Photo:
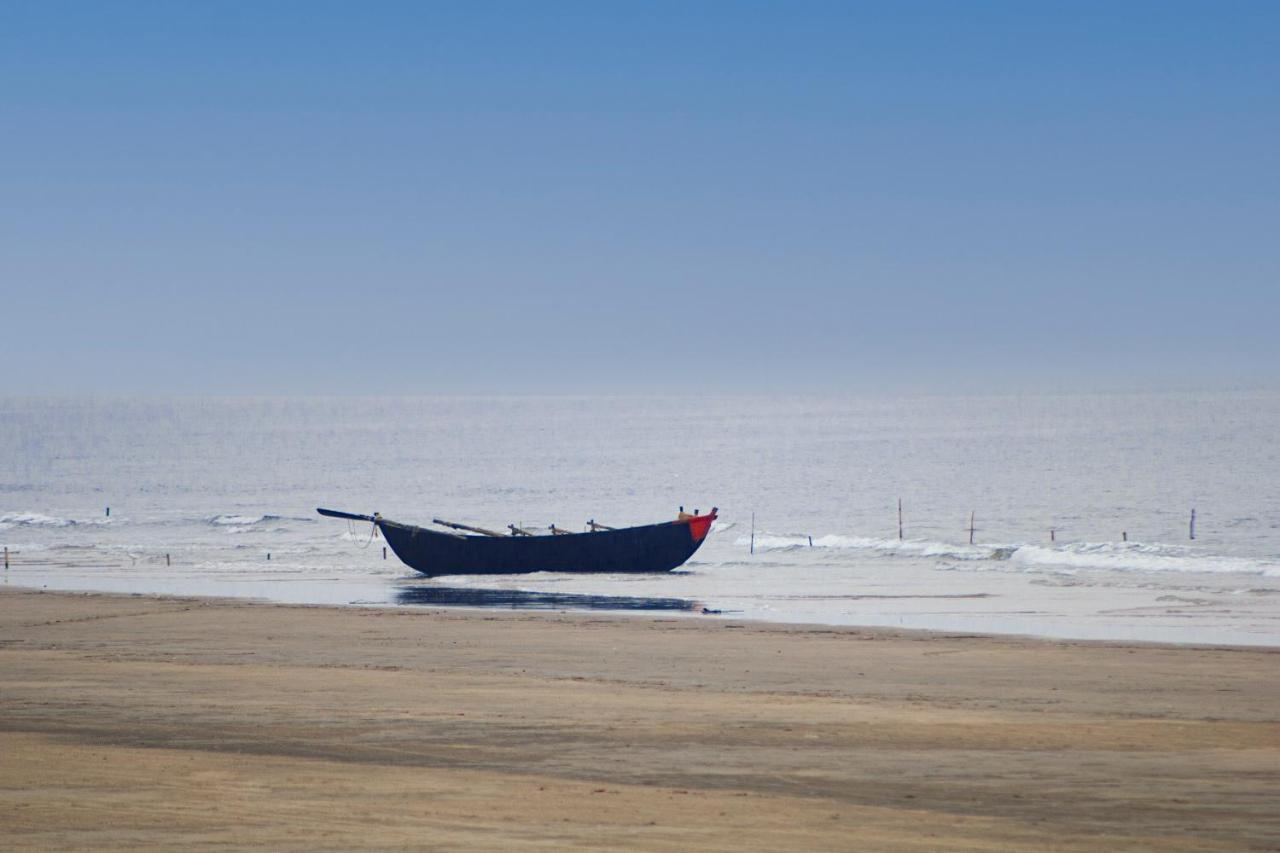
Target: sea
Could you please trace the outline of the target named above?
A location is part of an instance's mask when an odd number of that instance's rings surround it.
[[[1205,645],[1280,645],[1280,392],[864,396],[480,397],[0,398],[0,541],[9,552],[4,586],[153,595],[223,596],[310,605],[392,608],[456,607],[647,612],[669,618],[861,626]],[[653,575],[530,575],[422,578],[387,553],[369,525],[319,517],[319,505],[429,526],[435,517],[489,528],[645,524],[716,506],[720,515],[702,548],[679,571]]]

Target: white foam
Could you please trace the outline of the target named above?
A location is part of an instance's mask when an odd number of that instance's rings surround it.
[[[278,517],[265,515],[250,516],[246,515],[222,514],[213,517],[209,519],[209,523],[220,526],[225,526],[244,527],[261,523],[268,520],[273,520]]]
[[[32,512],[11,512],[0,515],[0,529],[7,529],[17,526],[48,527],[66,527],[90,524],[97,525],[110,523],[110,519],[106,518],[87,520],[81,520],[58,517]]]
[[[1080,569],[1095,569],[1119,571],[1158,572],[1236,573],[1280,577],[1280,564],[1272,561],[1198,553],[1182,546],[1122,542],[1118,543],[1069,543],[1051,548],[1033,545],[1024,545],[1013,551],[1012,560],[1016,563],[1029,566],[1059,566]]]
[[[967,561],[992,561],[1030,568],[1046,567],[1141,572],[1181,572],[1236,573],[1280,577],[1280,562],[1209,554],[1181,546],[1152,543],[1064,543],[1049,547],[1025,544],[983,544],[967,545],[924,540],[903,540],[839,535],[809,536],[760,534],[755,537],[756,551],[784,552],[814,549],[864,550],[915,557]],[[750,537],[739,537],[734,544],[749,547]]]
[[[1009,546],[961,545],[923,540],[905,540],[850,536],[830,534],[813,538],[795,535],[781,536],[764,534],[755,536],[755,549],[765,551],[789,551],[812,547],[817,548],[851,550],[868,550],[924,557],[933,557],[966,560],[984,560],[1007,559],[1012,550]],[[751,537],[739,537],[735,544],[742,546],[750,546]]]

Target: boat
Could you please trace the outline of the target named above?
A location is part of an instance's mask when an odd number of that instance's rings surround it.
[[[571,532],[552,525],[546,535],[509,524],[509,534],[434,518],[432,523],[448,528],[448,532],[387,520],[379,514],[363,515],[317,507],[321,516],[373,523],[401,562],[425,576],[472,574],[513,574],[537,572],[579,573],[664,573],[683,565],[703,543],[718,512],[715,507],[707,514],[685,513],[682,506],[676,520],[635,527],[615,528],[589,521],[585,532]]]

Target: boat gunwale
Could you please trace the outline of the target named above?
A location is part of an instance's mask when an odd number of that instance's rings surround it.
[[[554,539],[561,542],[577,537],[606,537],[612,534],[616,534],[681,525],[691,525],[696,521],[709,518],[713,523],[719,516],[714,508],[710,513],[662,522],[607,530],[577,531],[559,534],[550,533],[521,536],[492,536],[475,533],[453,533],[436,530],[423,526],[394,521],[377,516],[374,523],[380,526],[389,526],[409,531],[414,535],[418,532],[457,540],[480,541],[496,540],[505,541],[510,539],[525,540]]]

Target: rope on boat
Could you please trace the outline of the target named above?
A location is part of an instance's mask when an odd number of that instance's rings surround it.
[[[369,537],[364,544],[359,544],[356,532],[352,522],[349,518],[347,521],[349,534],[354,542],[355,541],[360,549],[367,549],[375,537],[377,529],[376,522],[371,523],[371,529]]]

